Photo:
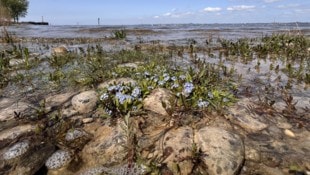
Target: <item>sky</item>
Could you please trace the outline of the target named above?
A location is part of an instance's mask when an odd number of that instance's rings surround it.
[[[25,18],[21,18],[21,21],[43,21],[48,22],[52,25],[97,25],[100,17],[100,25],[155,24],[178,23],[251,23],[278,22],[310,22],[310,0],[29,0],[28,14]]]

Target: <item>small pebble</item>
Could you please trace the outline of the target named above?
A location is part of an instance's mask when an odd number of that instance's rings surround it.
[[[83,121],[82,122],[85,124],[93,122],[95,120],[92,118],[85,118],[81,120]]]
[[[290,130],[289,129],[285,129],[284,131],[285,135],[289,136],[290,137],[295,138],[296,137],[294,133]]]

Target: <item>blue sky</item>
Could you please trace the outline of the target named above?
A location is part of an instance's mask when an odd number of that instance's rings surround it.
[[[44,20],[54,25],[61,25],[65,24],[70,25],[96,25],[99,17],[102,24],[113,25],[138,24],[178,23],[244,23],[267,22],[310,22],[310,0],[151,0],[71,0],[29,0],[29,4],[28,15],[21,21],[41,21],[43,15]]]

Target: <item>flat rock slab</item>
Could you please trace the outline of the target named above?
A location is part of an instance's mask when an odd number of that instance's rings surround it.
[[[9,120],[13,119],[16,114],[20,114],[22,116],[28,115],[34,112],[34,108],[31,107],[33,106],[29,104],[24,102],[17,102],[19,103],[15,103],[6,108],[1,110],[0,113],[0,122],[3,121]]]
[[[229,109],[229,112],[230,114],[226,116],[231,122],[237,125],[238,125],[244,129],[249,132],[257,132],[262,130],[268,127],[268,125],[258,120],[259,116],[256,115],[251,113],[251,112],[246,109],[247,104],[251,103],[246,101],[244,102],[242,102],[242,101],[237,104]]]
[[[0,133],[0,148],[4,147],[5,145],[18,138],[25,135],[35,132],[36,127],[34,125],[26,124],[28,125],[23,125],[17,126],[13,128],[8,129],[1,132]]]
[[[223,128],[208,127],[204,127],[195,133],[194,142],[196,143],[197,149],[203,153],[202,160],[208,169],[208,174],[211,175],[221,175],[219,174],[226,175],[233,175],[237,174],[244,160],[245,151],[243,142],[239,136],[235,134],[222,129]]]
[[[46,110],[48,111],[52,110],[53,107],[57,107],[62,105],[67,102],[76,94],[72,92],[70,92],[66,93],[60,94],[48,96],[45,100],[45,102]]]
[[[1,110],[8,107],[14,103],[14,99],[6,98],[1,98],[0,101],[0,110]]]

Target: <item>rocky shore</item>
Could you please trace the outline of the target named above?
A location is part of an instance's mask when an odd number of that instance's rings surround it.
[[[43,120],[36,122],[22,119],[22,115],[31,116],[34,107],[26,102],[16,102],[12,99],[1,99],[1,110],[0,114],[1,126],[0,137],[1,159],[0,170],[1,174],[33,174],[44,171],[48,174],[98,174],[102,173],[113,174],[143,174],[156,171],[166,174],[264,174],[272,175],[299,174],[309,174],[310,162],[309,148],[310,142],[310,133],[307,128],[298,126],[279,114],[274,116],[269,115],[268,111],[254,112],[249,111],[247,106],[252,105],[252,109],[260,109],[251,99],[244,98],[229,109],[227,115],[219,116],[206,115],[198,116],[184,112],[175,117],[166,115],[162,102],[169,94],[162,90],[158,93],[151,94],[146,100],[144,104],[149,104],[147,108],[149,112],[131,117],[129,119],[103,120],[98,117],[102,111],[95,110],[98,100],[97,88],[79,93],[71,92],[49,96],[45,98],[45,110],[51,113],[56,113],[64,118],[56,123],[47,123]],[[182,125],[180,120],[193,120],[189,125]],[[132,160],[139,160],[139,165]],[[309,117],[309,113],[305,117]]]
[[[303,65],[310,52],[304,49],[303,43],[309,44],[308,40],[299,36],[292,39],[288,36],[281,35],[265,39],[266,45],[247,44],[247,40],[233,41],[211,41],[207,45],[191,40],[184,46],[155,42],[133,44],[123,39],[110,38],[103,42],[105,47],[98,45],[78,46],[61,43],[56,47],[43,44],[39,50],[48,50],[49,54],[36,54],[23,47],[4,50],[0,55],[2,60],[0,102],[0,175],[98,175],[102,174],[133,175],[139,174],[192,175],[310,175],[310,111],[309,90],[307,66],[299,68],[294,63]],[[271,45],[279,50],[275,53],[265,53]],[[273,41],[294,42],[280,46]],[[286,60],[281,60],[283,55],[287,56]],[[186,69],[180,65],[190,65]],[[277,55],[279,59],[271,60]],[[8,49],[12,45],[5,45]],[[298,70],[305,71],[298,74]]]

